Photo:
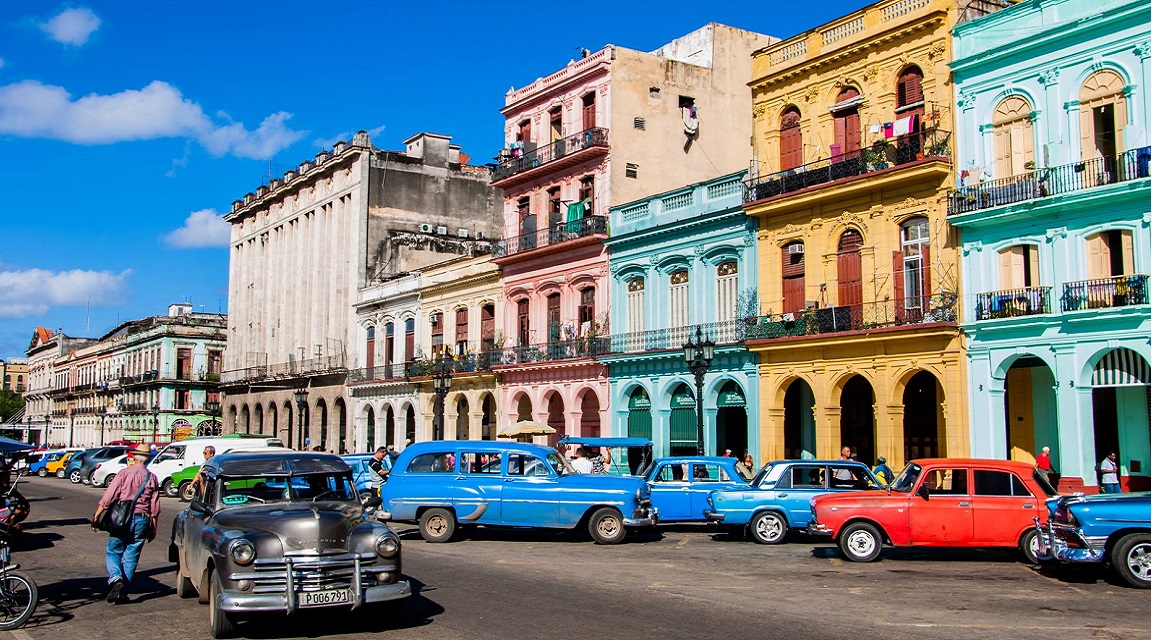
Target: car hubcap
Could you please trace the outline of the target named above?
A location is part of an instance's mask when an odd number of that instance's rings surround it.
[[[760,519],[758,524],[757,533],[761,539],[768,540],[776,540],[782,533],[782,527],[780,522],[775,518],[768,517]]]
[[[447,527],[446,519],[441,516],[436,516],[428,520],[427,527],[430,533],[437,536],[441,535],[446,531]]]
[[[1127,556],[1127,562],[1129,570],[1133,575],[1144,581],[1148,581],[1152,580],[1152,557],[1150,557],[1150,552],[1152,548],[1148,542],[1134,546]]]
[[[600,520],[597,529],[602,536],[610,538],[615,536],[619,531],[619,522],[613,517],[607,517]]]
[[[855,532],[849,537],[848,546],[854,554],[861,557],[869,555],[875,550],[875,542],[872,536],[864,532]]]

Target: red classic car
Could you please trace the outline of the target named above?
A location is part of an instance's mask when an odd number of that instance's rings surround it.
[[[884,541],[896,546],[945,547],[1017,547],[1028,562],[1036,563],[1037,537],[1033,517],[1047,520],[1046,499],[1057,495],[1043,473],[1036,472],[1032,465],[1021,462],[983,459],[921,459],[910,462],[886,491],[845,493],[820,496],[812,500],[812,521],[808,527],[809,534],[833,537],[846,560],[862,562],[878,560]]]

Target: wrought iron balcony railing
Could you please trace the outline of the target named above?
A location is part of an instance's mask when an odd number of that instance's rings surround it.
[[[551,342],[523,345],[505,348],[493,354],[496,359],[490,364],[494,366],[524,364],[551,361],[587,358],[594,358],[609,352],[609,336],[595,336],[593,337],[580,337],[569,339],[559,339]]]
[[[915,297],[856,305],[829,307],[801,312],[760,316],[756,324],[746,327],[746,340],[771,339],[798,336],[831,334],[888,327],[912,326],[935,323],[956,323],[956,294],[945,293],[939,295]]]
[[[233,384],[259,380],[292,377],[328,373],[340,373],[346,371],[344,355],[340,354],[303,360],[294,360],[273,365],[265,365],[242,368],[223,372],[220,376],[220,382],[224,384]]]
[[[975,314],[975,320],[984,320],[1047,314],[1052,313],[1051,302],[1051,287],[1042,286],[1016,289],[995,291],[978,294],[976,299]]]
[[[501,240],[493,246],[493,257],[499,257],[506,256],[546,246],[554,245],[581,237],[607,233],[608,218],[603,216],[586,216],[578,220],[558,223],[544,229]]]
[[[531,150],[524,152],[520,155],[502,159],[493,172],[492,182],[496,182],[517,174],[589,148],[608,145],[608,129],[595,127],[551,142],[543,143]],[[511,150],[505,150],[501,153],[515,153]]]
[[[743,319],[637,332],[622,333],[609,336],[607,354],[618,354],[668,350],[680,350],[689,338],[694,337],[697,326],[701,329],[703,336],[714,341],[718,345],[738,343],[745,341],[747,328],[755,324],[756,318],[749,318],[747,321]]]
[[[1109,278],[1064,283],[1061,304],[1063,311],[1144,305],[1149,304],[1148,291],[1149,276],[1145,274],[1116,276]]]
[[[938,158],[950,161],[950,132],[934,129],[906,135],[875,143],[870,147],[852,151],[802,165],[795,168],[747,179],[744,184],[744,199],[745,203],[799,191],[805,189],[912,163],[927,158]]]
[[[1149,166],[1152,154],[1149,146],[1106,157],[1098,157],[1087,161],[1047,168],[1037,169],[1021,175],[984,182],[977,185],[960,187],[950,190],[948,199],[949,215],[961,214],[1045,197],[1069,193],[1150,176]]]

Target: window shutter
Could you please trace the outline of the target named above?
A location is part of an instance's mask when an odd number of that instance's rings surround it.
[[[921,270],[922,284],[923,300],[917,301],[919,306],[925,307],[928,300],[932,294],[931,283],[931,274],[930,247],[927,243],[921,246]]]
[[[1040,286],[1039,257],[1039,248],[1035,246],[1028,246],[1028,266],[1027,279],[1023,286],[1030,286],[1035,287]]]
[[[893,275],[895,314],[897,322],[903,322],[904,319],[906,303],[904,289],[904,279],[903,255],[900,250],[893,251]]]
[[[1094,133],[1094,126],[1091,106],[1082,103],[1080,110],[1080,128],[1081,158],[1085,161],[1090,160],[1095,156]],[[1086,171],[1080,174],[1086,181],[1088,178],[1088,172]]]
[[[1116,149],[1118,153],[1126,149],[1123,138],[1123,128],[1128,123],[1127,112],[1127,100],[1121,95],[1116,95],[1114,103],[1114,120]]]
[[[1096,234],[1086,238],[1087,270],[1088,279],[1096,279],[1105,278],[1110,275],[1110,262],[1106,246],[1106,242],[1103,234]]]
[[[1003,288],[1008,289],[1016,289],[1024,287],[1024,248],[1021,244],[1010,248],[1005,252],[1009,259],[1009,271],[1008,278],[1003,284]]]
[[[1011,157],[1011,175],[1015,176],[1025,174],[1026,153],[1024,137],[1024,129],[1023,124],[1018,122],[1009,128],[1009,141]],[[999,175],[996,177],[1008,177]]]
[[[1133,236],[1131,230],[1125,230],[1121,232],[1122,261],[1123,263],[1124,275],[1130,275],[1135,274],[1133,246]]]
[[[1013,247],[999,252],[999,289],[1009,289],[1013,288],[1012,261],[1012,257]]]
[[[1011,162],[1011,137],[1008,130],[1003,126],[996,126],[993,133],[994,149],[994,178],[1004,178],[1012,175]]]

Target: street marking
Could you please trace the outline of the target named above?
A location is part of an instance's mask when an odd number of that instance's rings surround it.
[[[1123,628],[1075,625],[1052,626],[1048,625],[1022,625],[978,624],[923,623],[910,623],[890,622],[883,620],[877,620],[876,623],[881,625],[895,627],[934,628],[961,628],[995,630],[1026,630],[1057,631],[1090,630],[1094,632],[1102,631],[1128,633],[1145,633],[1148,629]]]
[[[32,640],[32,638],[27,632],[22,629],[10,630],[10,634],[18,640]]]

